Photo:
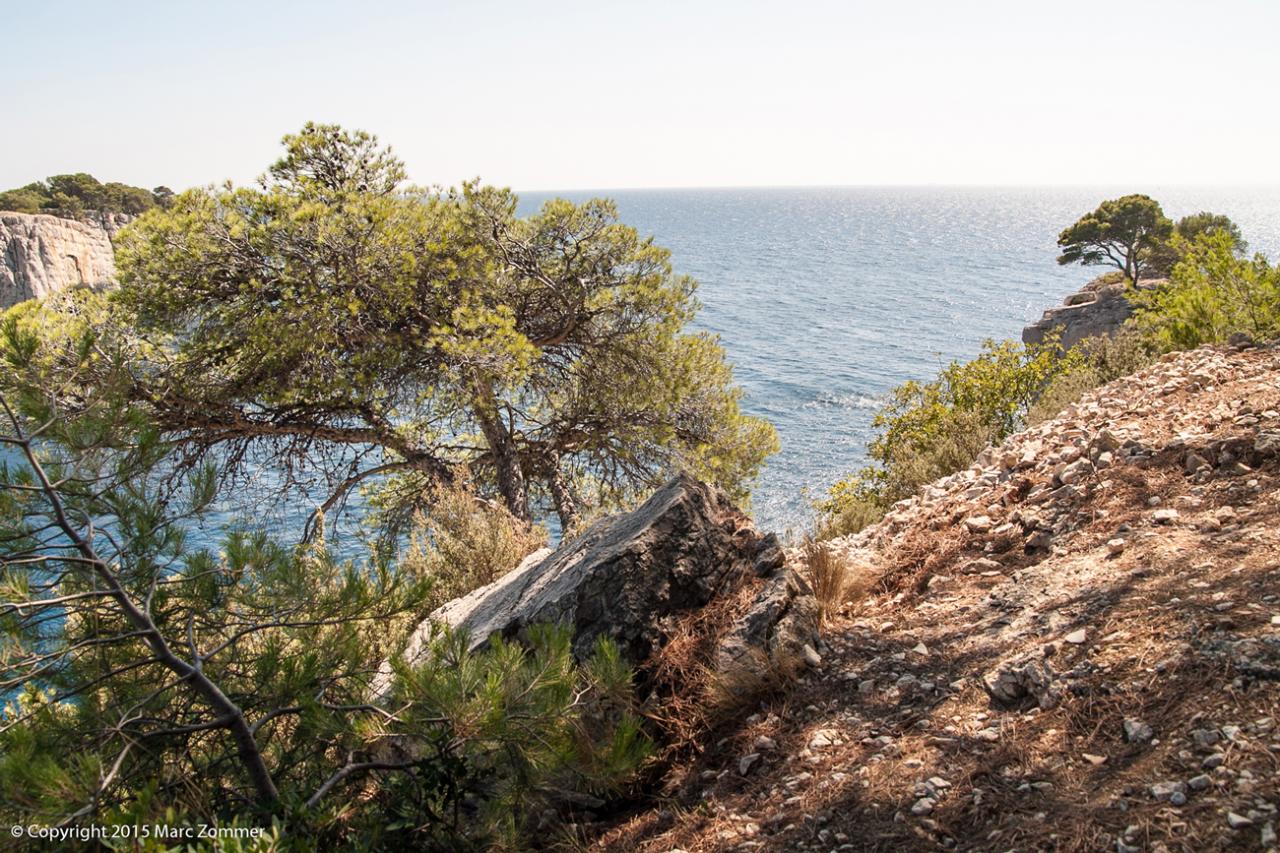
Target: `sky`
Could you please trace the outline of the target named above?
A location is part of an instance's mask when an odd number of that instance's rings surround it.
[[[366,129],[394,147],[416,183],[451,185],[472,177],[520,189],[826,185],[1280,185],[1280,114],[1275,97],[1280,65],[1274,42],[1280,23],[1278,0],[1017,0],[892,0],[831,2],[730,0],[382,2],[248,2],[0,0],[0,189],[71,170],[148,187],[250,181],[277,157],[279,137],[313,120]]]

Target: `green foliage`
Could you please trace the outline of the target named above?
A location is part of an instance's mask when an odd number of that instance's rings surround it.
[[[433,578],[378,559],[340,563],[321,541],[285,548],[257,529],[232,528],[217,551],[191,546],[187,531],[208,521],[219,497],[219,472],[200,465],[178,478],[159,476],[177,462],[140,407],[105,398],[68,420],[32,387],[21,385],[22,370],[0,374],[0,440],[11,453],[0,461],[0,682],[8,702],[0,715],[0,817],[13,825],[102,822],[264,826],[277,822],[271,838],[243,849],[272,849],[281,835],[316,850],[340,846],[451,849],[493,844],[517,845],[541,810],[618,789],[648,754],[634,711],[629,670],[607,641],[581,666],[573,661],[566,629],[535,628],[524,647],[494,641],[487,652],[466,654],[467,639],[442,630],[414,665],[397,663],[407,633],[431,601]],[[19,317],[10,316],[1,329],[9,362],[21,366],[34,348]]]
[[[0,192],[0,211],[12,211],[32,214],[41,212],[42,206],[48,199],[41,184],[31,184],[24,187]]]
[[[44,181],[0,193],[0,209],[28,213],[45,213],[75,218],[90,212],[140,214],[156,206],[162,199],[161,191],[172,197],[172,192],[163,186],[151,191],[117,182],[102,183],[86,172],[51,176]]]
[[[404,165],[370,135],[310,124],[285,140],[285,153],[256,187],[191,190],[138,220],[117,239],[121,288],[92,323],[98,338],[119,349],[119,360],[99,359],[97,370],[129,364],[126,397],[145,406],[167,438],[198,454],[212,449],[232,460],[267,454],[292,470],[320,471],[334,489],[326,511],[362,482],[380,483],[393,474],[419,474],[419,481],[450,483],[469,470],[482,497],[500,499],[515,517],[529,521],[537,508],[554,507],[566,529],[575,526],[581,505],[622,505],[681,468],[742,495],[778,442],[769,424],[741,414],[740,394],[715,338],[686,331],[698,308],[691,279],[673,273],[668,252],[619,222],[613,203],[552,201],[528,219],[515,216],[516,198],[509,191],[467,183],[460,191],[431,192],[404,185]],[[47,345],[39,361],[48,385],[77,364],[73,354]],[[406,519],[424,505],[422,490],[393,489],[382,501],[406,500],[386,518]]]
[[[1239,237],[1225,228],[1204,233],[1193,243],[1180,245],[1181,260],[1174,266],[1167,284],[1135,295],[1135,321],[1153,347],[1161,351],[1188,349],[1207,343],[1225,343],[1234,333],[1242,333],[1258,341],[1268,340],[1280,335],[1280,268],[1273,267],[1262,254],[1247,259],[1238,254]]]
[[[1062,251],[1058,264],[1109,265],[1117,267],[1131,281],[1137,281],[1153,259],[1167,242],[1173,231],[1173,224],[1164,214],[1159,204],[1148,196],[1135,194],[1102,202],[1097,209],[1062,231],[1058,239]]]
[[[873,424],[880,432],[867,448],[873,464],[834,485],[825,500],[819,503],[819,539],[852,533],[879,519],[891,504],[911,495],[922,485],[966,467],[989,444],[998,442],[1021,427],[1035,401],[1055,378],[1077,367],[1082,358],[1076,353],[1060,354],[1055,342],[1039,346],[987,341],[978,357],[968,362],[953,362],[928,383],[910,381],[897,387]]]
[[[1199,237],[1220,233],[1225,233],[1230,240],[1234,251],[1238,254],[1244,253],[1248,246],[1238,225],[1227,216],[1205,211],[1180,218],[1174,227],[1175,234],[1188,244],[1194,243]]]
[[[409,703],[413,710],[401,715],[406,731],[420,732],[431,753],[414,771],[398,778],[381,794],[393,827],[431,826],[435,844],[447,839],[452,849],[481,842],[488,848],[527,849],[527,820],[546,809],[619,791],[649,754],[650,747],[633,710],[631,674],[613,643],[602,637],[590,658],[579,667],[573,663],[568,630],[539,625],[530,631],[526,647],[493,638],[482,654],[467,654],[467,638],[442,629],[429,645],[424,665],[399,667],[400,682],[391,700],[394,705]],[[371,823],[362,837],[377,839],[381,826]]]

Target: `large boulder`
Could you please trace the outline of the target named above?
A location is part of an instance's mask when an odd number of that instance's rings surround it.
[[[796,673],[804,664],[804,645],[816,643],[817,607],[810,586],[785,564],[784,555],[773,534],[762,535],[720,490],[683,475],[670,481],[636,510],[603,519],[554,552],[536,554],[501,579],[437,609],[415,632],[404,654],[411,663],[421,657],[433,631],[443,624],[468,632],[472,651],[483,648],[493,635],[519,640],[530,626],[547,622],[572,625],[574,655],[583,660],[601,635],[612,638],[631,662],[641,664],[663,646],[677,620],[716,602],[735,596],[742,606],[722,608],[729,622],[719,627],[714,661],[721,674],[735,682]]]

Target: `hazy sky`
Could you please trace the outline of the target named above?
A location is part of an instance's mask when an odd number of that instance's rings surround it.
[[[472,175],[520,189],[853,184],[1280,184],[1278,0],[1075,0],[1071,2],[962,0],[618,2],[244,2],[0,0],[0,189],[59,172],[88,171],[103,179],[178,188],[225,179],[249,181],[276,157],[278,137],[313,119],[372,130],[396,148],[419,183],[454,183]]]

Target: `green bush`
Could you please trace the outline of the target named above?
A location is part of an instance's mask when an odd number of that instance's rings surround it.
[[[967,466],[989,444],[999,441],[1022,426],[1029,411],[1052,380],[1078,367],[1083,358],[1075,352],[1060,354],[1056,342],[1030,346],[1015,343],[986,341],[979,356],[968,362],[953,361],[930,383],[910,381],[897,387],[873,423],[880,432],[867,449],[873,464],[834,485],[825,500],[819,503],[818,536],[824,538],[852,533],[877,520],[891,504],[914,493],[922,485]]]
[[[1136,324],[1152,347],[1161,351],[1190,349],[1208,343],[1225,343],[1233,334],[1242,333],[1256,340],[1267,340],[1280,335],[1280,268],[1273,267],[1262,253],[1249,258],[1240,257],[1236,251],[1238,237],[1227,230],[1213,230],[1190,243],[1181,243],[1180,260],[1174,265],[1167,284],[1134,294]]]

